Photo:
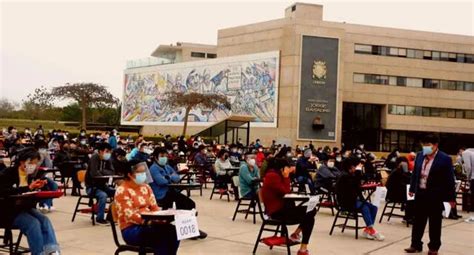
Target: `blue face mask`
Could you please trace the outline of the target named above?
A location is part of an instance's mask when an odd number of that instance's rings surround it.
[[[158,161],[159,165],[162,165],[163,166],[167,164],[168,158],[166,157],[159,157]]]
[[[146,173],[138,173],[134,176],[136,176],[134,180],[135,183],[139,185],[144,184],[147,178],[146,175]]]
[[[424,156],[429,155],[431,155],[433,151],[433,150],[432,146],[423,146],[423,154]]]
[[[103,156],[103,160],[109,160],[111,156],[111,153],[105,153]]]

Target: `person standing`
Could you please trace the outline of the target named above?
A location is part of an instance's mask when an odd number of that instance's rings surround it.
[[[455,186],[453,165],[450,157],[445,153],[439,150],[439,138],[432,134],[427,134],[421,141],[423,147],[423,151],[418,153],[415,160],[415,168],[412,175],[409,193],[410,196],[415,196],[415,209],[414,222],[412,230],[411,246],[404,251],[407,253],[417,253],[422,251],[423,245],[422,239],[427,221],[429,220],[429,231],[430,243],[428,243],[429,250],[428,255],[436,255],[441,245],[441,236],[442,218],[443,202],[449,202],[452,209],[455,207]]]
[[[462,152],[462,154],[463,166],[466,172],[467,176],[467,180],[470,181],[469,190],[470,188],[470,206],[469,211],[472,212],[474,208],[474,174],[473,175],[474,167],[474,148],[469,148]],[[474,223],[474,216],[472,213],[469,218],[465,220],[468,223]]]

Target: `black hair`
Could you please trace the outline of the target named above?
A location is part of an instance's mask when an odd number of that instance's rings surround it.
[[[17,152],[17,155],[15,161],[14,166],[17,167],[19,166],[21,161],[32,160],[36,159],[40,160],[41,158],[41,157],[37,150],[31,147],[27,148],[26,148]]]
[[[282,175],[281,170],[286,167],[290,167],[291,165],[291,163],[287,160],[283,158],[273,158],[275,157],[267,159],[267,171],[271,169],[275,170],[276,173],[282,177]]]
[[[408,163],[408,159],[405,157],[398,157],[396,160],[396,161],[395,165],[398,166],[401,162],[405,162]]]
[[[426,135],[421,139],[421,143],[425,143],[438,144],[439,142],[439,137],[436,135],[432,133],[430,133]]]
[[[156,158],[158,158],[159,154],[168,154],[168,153],[166,149],[167,148],[161,147],[156,147],[153,152],[152,155]]]
[[[118,149],[113,150],[112,155],[116,156],[114,157],[122,156],[126,156],[126,151],[120,148],[116,148]]]
[[[342,162],[342,169],[347,172],[351,169],[352,166],[356,166],[360,164],[360,160],[359,158],[354,156],[351,156],[347,158]]]
[[[98,143],[96,146],[96,148],[98,151],[111,150],[112,148],[110,144],[106,143],[102,142],[104,143]]]
[[[46,142],[47,141],[42,140],[38,140],[34,143],[36,144],[34,145],[36,149],[45,148],[49,147],[48,146]]]
[[[220,158],[226,153],[228,153],[228,151],[224,149],[223,149],[219,151],[217,155],[218,158]]]
[[[124,178],[126,179],[130,179],[128,175],[132,173],[133,173],[134,167],[136,165],[140,163],[142,163],[138,160],[130,160],[132,161],[128,161],[126,165],[125,163],[123,170]]]
[[[201,151],[206,148],[204,145],[199,145],[198,150]]]

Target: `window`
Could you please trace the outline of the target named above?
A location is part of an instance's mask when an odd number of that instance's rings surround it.
[[[396,108],[396,114],[399,115],[405,115],[405,106],[397,105]]]
[[[359,74],[355,73],[353,79],[354,82],[357,83],[364,83],[365,76],[363,75],[365,74]]]
[[[464,110],[456,110],[456,118],[464,118]]]
[[[462,63],[466,62],[465,61],[465,55],[463,54],[459,54],[458,52],[457,57],[457,62]]]
[[[407,49],[407,57],[410,58],[415,58],[415,50],[413,49]]]
[[[416,108],[415,106],[415,115],[418,116],[422,116],[422,107],[417,106]]]
[[[211,53],[207,53],[207,58],[217,58],[217,54]]]
[[[430,113],[430,108],[428,107],[422,107],[422,116],[429,116],[427,117],[431,116]]]
[[[423,59],[424,57],[424,51],[420,50],[416,50],[415,53],[415,58],[419,59]]]
[[[407,55],[407,49],[403,48],[399,48],[398,51],[398,56],[401,57],[406,57]]]
[[[397,77],[395,76],[390,76],[389,79],[389,85],[397,85]]]
[[[376,78],[376,84],[388,85],[389,83],[388,76],[382,75],[377,75]]]
[[[429,116],[434,117],[439,117],[440,115],[440,109],[438,108],[431,108],[430,111],[431,115]]]
[[[432,53],[432,60],[440,60],[440,52],[434,51]]]
[[[436,89],[439,88],[439,80],[423,79],[423,87],[426,88]]]
[[[365,74],[364,81],[365,79],[365,83],[372,84],[376,84],[376,82],[375,75],[369,74]]]
[[[398,48],[390,47],[389,54],[392,56],[398,56]]]
[[[205,58],[206,54],[201,52],[191,52],[191,57],[201,58]]]
[[[456,88],[456,86],[455,82],[452,81],[442,80],[440,82],[440,89],[453,90],[457,89]]]
[[[456,81],[456,90],[462,90],[460,91],[464,90],[464,82],[460,81]]]
[[[465,118],[468,119],[474,119],[474,111],[472,110],[466,110],[465,113]]]
[[[449,61],[449,53],[445,52],[441,52],[440,57],[441,60],[444,61]]]
[[[370,45],[355,44],[355,52],[358,53],[367,54],[371,54],[372,52],[372,46]]]
[[[407,79],[406,83],[408,87],[415,87],[422,88],[423,86],[423,79],[417,78],[407,78]]]
[[[431,60],[432,58],[432,52],[430,51],[424,51],[423,55],[423,59]]]
[[[413,106],[407,106],[406,105],[405,110],[406,115],[411,115],[411,116],[415,115],[416,111],[415,112],[415,107]]]
[[[465,63],[474,63],[474,55],[470,54],[466,54],[465,57]]]
[[[405,77],[397,77],[397,86],[406,86],[407,84],[407,78]]]
[[[457,61],[456,57],[456,53],[449,53],[449,61],[452,62],[456,62]]]
[[[446,118],[447,118],[447,109],[443,108],[439,108],[439,117]]]
[[[380,47],[380,55],[385,56],[389,55],[389,47],[381,46]]]
[[[396,105],[389,105],[389,111],[388,109],[389,114],[396,114]]]
[[[372,46],[372,54],[375,55],[382,55],[381,52],[381,46],[374,46],[376,45]]]
[[[455,109],[447,109],[447,117],[450,118],[454,118],[456,117],[456,113]]]
[[[464,90],[467,91],[474,91],[474,82],[464,82]]]

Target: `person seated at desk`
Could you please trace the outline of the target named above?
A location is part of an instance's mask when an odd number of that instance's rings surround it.
[[[414,214],[413,213],[414,205],[413,201],[407,201],[407,197],[406,190],[408,184],[410,184],[411,179],[411,175],[408,169],[408,159],[405,157],[398,157],[396,163],[396,168],[392,171],[387,180],[386,185],[387,190],[386,201],[401,203],[405,212],[404,220],[411,224],[413,221]]]
[[[168,164],[168,151],[164,148],[156,148],[153,154],[156,160],[155,161],[150,168],[150,173],[154,181],[149,184],[159,205],[164,209],[172,208],[174,202],[176,206],[176,209],[191,210],[196,208],[196,204],[193,200],[172,188],[169,187],[169,184],[180,182],[180,177],[176,170]],[[203,239],[207,237],[206,233],[201,230],[199,238]]]
[[[224,150],[220,150],[217,155],[217,158],[214,164],[214,170],[217,176],[216,177],[216,186],[217,184],[219,188],[223,188],[228,184],[226,183],[230,183],[230,174],[229,176],[226,170],[227,169],[232,168],[232,164],[230,163],[228,151]]]
[[[268,169],[265,174],[264,182],[262,187],[261,194],[266,212],[270,217],[270,218],[287,222],[294,222],[299,223],[298,228],[290,235],[290,239],[295,242],[300,240],[302,234],[301,246],[297,254],[300,255],[309,255],[307,248],[314,225],[316,212],[316,208],[309,212],[307,212],[307,206],[295,206],[294,202],[285,200],[283,197],[291,192],[290,181],[289,175],[295,171],[295,167],[290,166],[290,164],[288,160],[281,158],[273,158],[268,161]]]
[[[123,176],[128,165],[126,157],[126,151],[120,148],[118,148],[114,150],[113,149],[111,159],[115,174]]]
[[[204,168],[209,175],[210,175],[211,179],[215,180],[216,175],[212,170],[212,166],[208,161],[207,154],[208,152],[205,146],[203,145],[199,145],[198,150],[198,151],[194,156],[193,160],[194,164],[199,166],[204,167]]]
[[[86,184],[86,191],[89,196],[93,196],[97,199],[98,207],[96,222],[99,224],[108,224],[104,217],[106,204],[108,197],[113,197],[115,193],[115,189],[111,188],[106,184],[107,180],[99,180],[93,179],[102,176],[114,175],[115,172],[111,160],[111,146],[107,143],[101,143],[96,146],[97,150],[97,153],[95,153],[91,156],[86,174],[85,182]]]
[[[298,159],[296,163],[296,170],[295,177],[299,184],[308,184],[309,188],[310,188],[311,194],[315,194],[316,192],[315,186],[309,171],[311,169],[315,170],[317,167],[315,163],[316,159],[317,159],[313,154],[311,150],[312,149],[306,149],[304,152],[303,156]]]
[[[362,196],[361,187],[361,176],[356,174],[356,169],[360,164],[360,159],[354,156],[351,156],[343,161],[343,171],[336,183],[336,196],[338,204],[344,210],[351,211],[358,211],[362,213],[366,227],[361,235],[367,239],[383,241],[385,237],[375,230],[374,226],[378,208],[365,200],[366,199]]]
[[[240,192],[242,197],[249,199],[258,197],[257,194],[259,187],[259,179],[260,179],[258,167],[256,165],[255,154],[248,152],[245,157],[246,157],[246,161],[241,164],[239,174]]]
[[[40,155],[40,159],[37,166],[49,168],[53,168],[53,164],[50,157],[49,153],[47,149],[47,144],[44,140],[40,140],[36,142],[35,143],[35,147]],[[56,210],[53,206],[53,199],[46,199],[39,202],[39,209],[42,213],[46,213]],[[45,186],[46,186],[49,191],[57,191],[59,187],[58,188],[58,184],[51,178],[42,176],[47,182]]]
[[[31,177],[36,171],[38,163],[40,159],[40,155],[35,149],[29,149],[20,152],[13,166],[0,171],[0,197],[6,198],[7,204],[2,204],[2,211],[6,213],[6,217],[2,217],[0,220],[4,220],[14,228],[20,229],[26,235],[30,251],[32,255],[53,254],[59,254],[60,248],[56,239],[55,232],[50,220],[35,208],[21,208],[15,207],[15,201],[8,198],[9,196],[37,190],[43,188],[46,184],[46,180],[35,180]]]
[[[330,156],[327,162],[326,163],[321,165],[316,174],[315,183],[315,189],[319,191],[326,192],[335,190],[334,189],[334,185],[337,179],[337,177],[341,175],[341,171],[335,166],[335,158],[331,156]]]
[[[66,141],[65,141],[60,144],[60,150],[57,152],[53,161],[54,166],[58,167],[60,170],[68,171],[65,169],[69,167],[74,169],[72,176],[73,186],[71,195],[73,196],[77,196],[79,194],[78,190],[82,188],[80,183],[77,177],[77,171],[81,169],[79,169],[74,168],[76,164],[71,164],[70,161],[72,161],[71,146],[70,142]]]
[[[231,164],[237,165],[237,167],[240,163],[241,158],[242,159],[241,149],[240,148],[240,153],[238,148],[235,144],[231,144],[233,145],[230,145],[230,150],[229,157]]]
[[[138,148],[138,150],[135,154],[131,159],[131,160],[143,162],[147,162],[149,160],[150,156],[148,145],[144,143],[141,143]]]
[[[148,225],[144,225],[144,221],[140,214],[144,212],[152,212],[159,211],[155,196],[150,186],[146,184],[146,166],[138,161],[134,161],[126,168],[125,175],[125,179],[122,184],[118,187],[115,196],[115,203],[119,226],[120,227],[123,239],[127,244],[137,246],[153,247],[155,255],[169,255],[176,254],[179,247],[179,243],[174,226],[170,224],[161,224],[157,223]]]

